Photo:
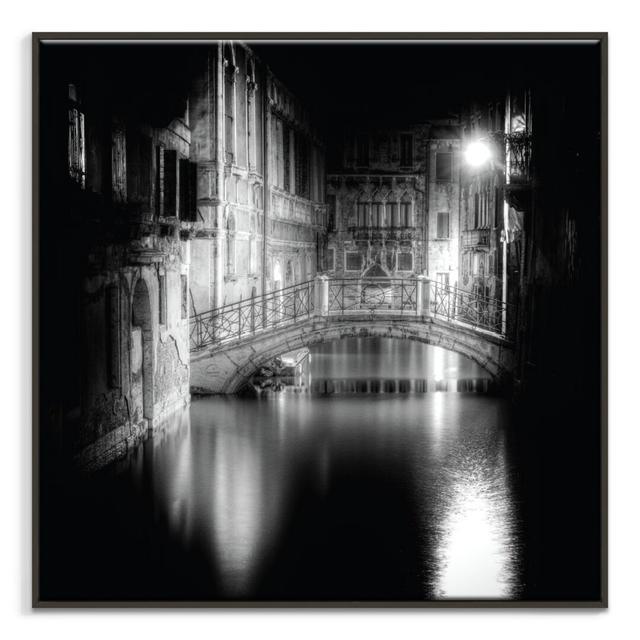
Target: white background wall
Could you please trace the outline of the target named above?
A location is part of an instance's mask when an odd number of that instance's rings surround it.
[[[78,638],[153,637],[159,639],[197,635],[221,638],[424,638],[428,637],[503,638],[628,638],[636,628],[640,593],[638,466],[640,427],[637,405],[640,358],[639,339],[626,333],[636,331],[640,308],[637,286],[637,241],[640,231],[636,192],[640,129],[633,120],[640,97],[640,83],[636,82],[640,47],[638,14],[631,3],[607,3],[600,0],[537,0],[535,5],[492,0],[459,0],[455,3],[419,3],[403,0],[363,8],[340,0],[326,0],[303,11],[299,0],[213,4],[209,0],[134,4],[130,0],[41,2],[26,0],[8,5],[2,20],[1,48],[3,145],[0,156],[3,211],[3,249],[1,253],[2,345],[2,457],[0,461],[0,585],[0,634],[6,638]],[[31,88],[30,31],[196,31],[205,29],[220,31],[345,31],[352,30],[385,31],[610,31],[610,274],[610,446],[610,609],[606,611],[388,611],[284,612],[280,611],[34,612],[30,610],[30,477],[31,242],[30,238],[31,168]]]

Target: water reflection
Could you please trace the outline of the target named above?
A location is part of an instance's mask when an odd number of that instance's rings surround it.
[[[189,581],[198,574],[198,597],[213,599],[339,600],[350,599],[412,600],[467,597],[510,598],[518,595],[519,533],[503,403],[500,398],[480,393],[459,392],[458,380],[487,380],[481,369],[471,361],[427,345],[394,340],[351,339],[322,346],[311,354],[311,380],[342,380],[363,392],[325,396],[310,394],[275,394],[266,398],[209,398],[194,400],[190,411],[160,438],[153,439],[129,458],[119,471],[138,487],[139,505],[154,505],[132,517],[133,530],[150,530],[154,540],[162,539],[158,553],[149,555],[149,568],[137,571],[142,581],[147,572],[157,584],[139,586],[144,597],[180,585],[180,595],[195,597]],[[406,392],[387,392],[389,381],[409,381]],[[136,547],[134,534],[131,555],[145,558]],[[114,575],[126,575],[127,568],[112,567]],[[418,379],[430,393],[419,393]],[[445,384],[457,392],[437,391]]]

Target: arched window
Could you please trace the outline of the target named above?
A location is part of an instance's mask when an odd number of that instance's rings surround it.
[[[405,194],[400,204],[400,226],[405,227],[412,227],[412,205],[411,198]]]
[[[368,214],[369,204],[365,202],[359,202],[357,205],[357,227],[364,227],[369,226]]]
[[[257,138],[256,133],[256,96],[257,86],[255,68],[255,62],[250,56],[247,61],[247,87],[246,96],[247,104],[246,108],[247,114],[247,153],[249,169],[254,171],[256,167]]]
[[[225,125],[225,160],[232,163],[234,159],[236,141],[235,120],[236,87],[235,83],[237,67],[236,69],[234,49],[232,43],[227,43],[224,48],[224,103]]]
[[[400,226],[399,221],[399,207],[397,202],[387,202],[386,207],[386,215],[388,223],[392,227],[396,227]]]
[[[372,208],[371,212],[372,224],[373,227],[380,227],[384,226],[384,215],[383,204],[379,202],[373,202],[371,206]]]

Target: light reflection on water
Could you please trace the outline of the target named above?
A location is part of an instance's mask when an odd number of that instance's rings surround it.
[[[208,552],[222,597],[303,599],[351,597],[355,599],[513,598],[518,592],[518,530],[505,429],[507,420],[503,400],[485,394],[444,393],[334,397],[280,394],[261,399],[211,397],[193,401],[189,419],[176,430],[146,447],[141,465],[151,474],[156,511],[164,513],[172,530],[187,547],[197,542]],[[413,376],[434,379],[482,376],[482,372],[473,362],[436,348],[402,341],[350,339],[324,346],[312,353],[311,376]]]

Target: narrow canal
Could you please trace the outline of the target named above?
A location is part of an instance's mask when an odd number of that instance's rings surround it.
[[[77,484],[61,508],[70,512],[68,519],[50,515],[54,531],[43,545],[44,561],[61,567],[43,574],[56,575],[58,596],[73,598],[76,591],[90,597],[285,600],[413,600],[459,598],[519,598],[523,590],[520,498],[506,400],[493,393],[485,372],[469,359],[436,347],[393,339],[354,338],[315,347],[310,354],[309,381],[311,392],[281,392],[262,397],[212,397],[195,399],[189,411],[177,417],[164,434],[149,441],[88,483]]]

